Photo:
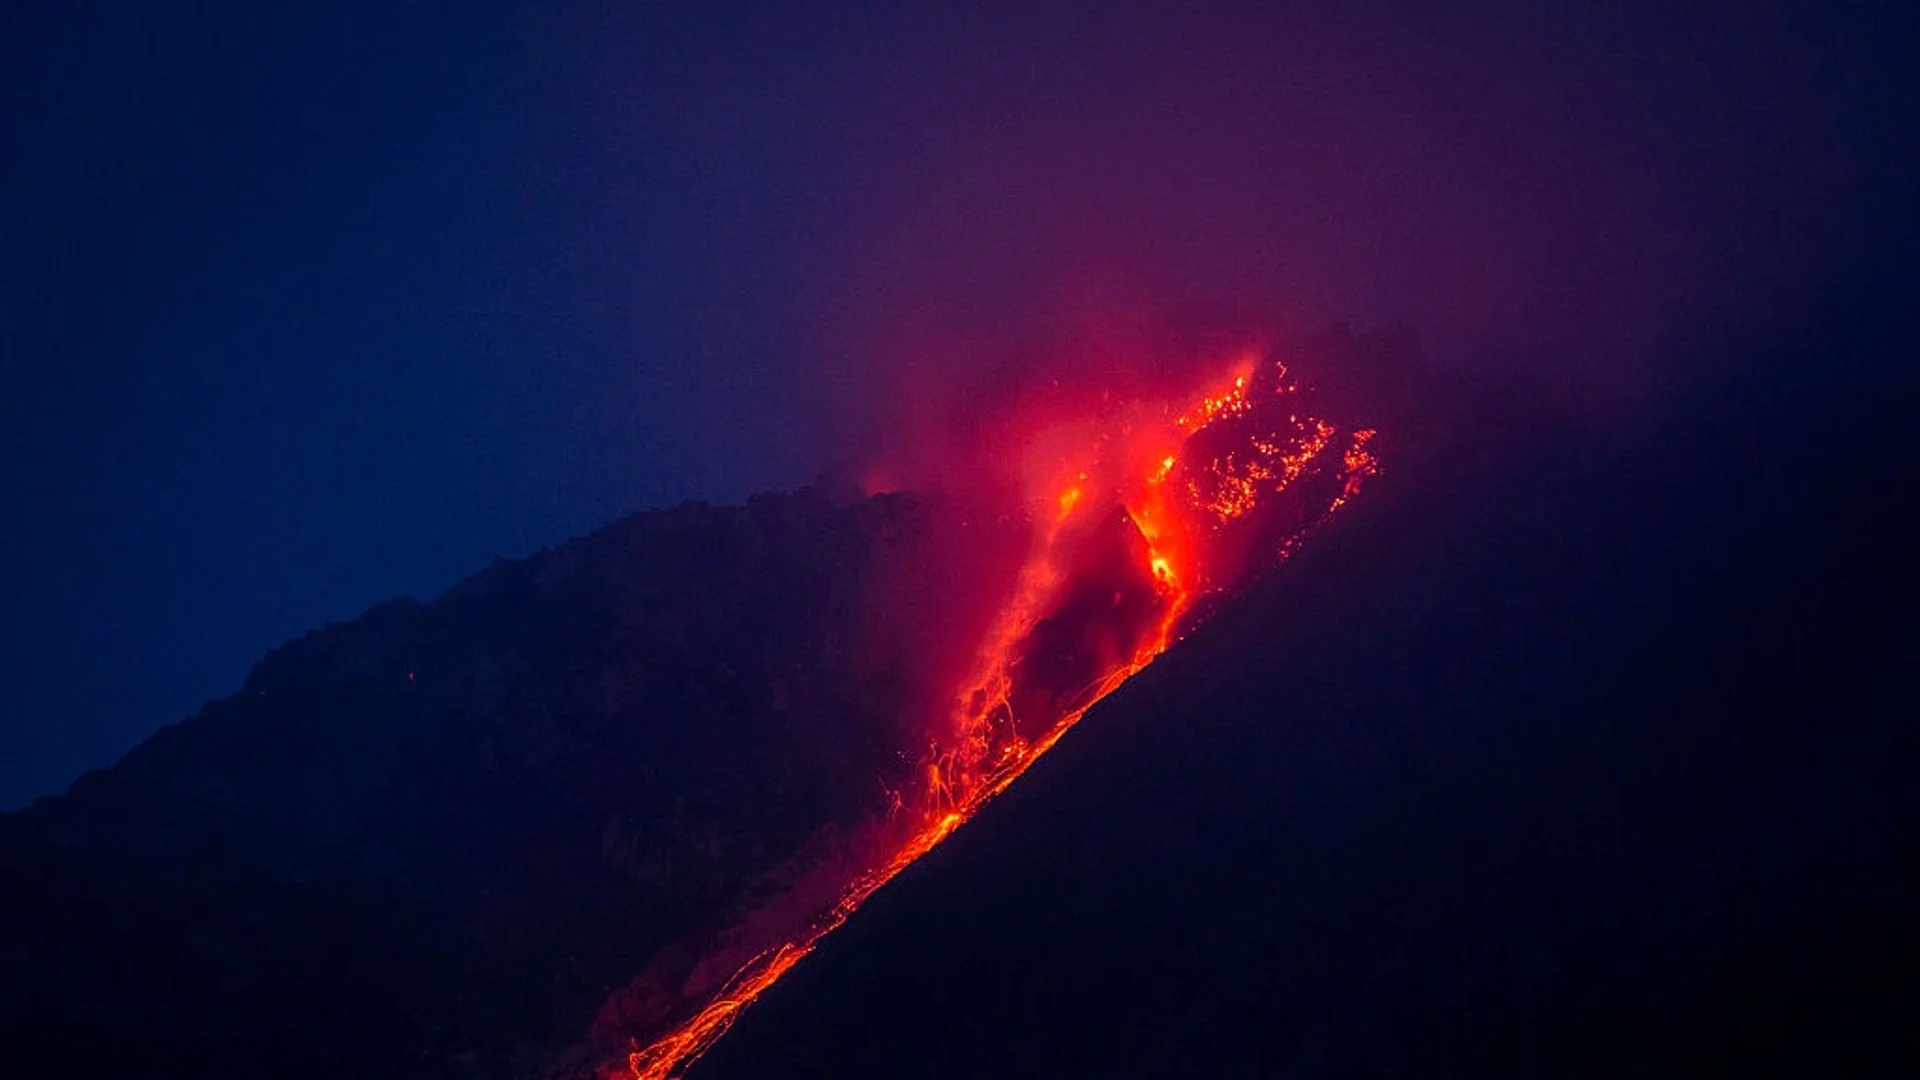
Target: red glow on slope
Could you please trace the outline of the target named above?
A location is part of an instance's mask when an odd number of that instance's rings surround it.
[[[1033,540],[1010,595],[983,636],[942,729],[932,733],[915,790],[891,793],[898,826],[891,854],[847,882],[836,901],[797,933],[748,960],[692,1017],[629,1055],[626,1071],[640,1080],[675,1077],[723,1035],[746,1007],[852,915],[868,897],[961,826],[1057,742],[1095,704],[1172,644],[1198,593],[1245,578],[1233,552],[1259,548],[1268,561],[1291,552],[1305,528],[1345,502],[1380,468],[1367,447],[1374,431],[1354,431],[1341,459],[1324,453],[1338,432],[1332,423],[1302,414],[1285,367],[1243,356],[1230,375],[1180,408],[1137,406],[1095,425],[1074,425],[1033,438],[1026,512]],[[1310,474],[1327,478],[1325,498],[1286,503],[1284,497]],[[1227,543],[1230,531],[1258,527],[1271,544]]]

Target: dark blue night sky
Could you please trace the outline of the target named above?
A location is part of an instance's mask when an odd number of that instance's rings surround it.
[[[892,403],[954,393],[987,367],[1064,342],[1119,348],[1182,304],[1257,305],[1294,321],[1408,319],[1443,364],[1522,368],[1627,437],[1715,342],[1762,340],[1904,251],[1914,223],[1916,14],[1903,5],[1669,11],[1670,5],[1504,5],[1438,17],[1419,4],[1273,14],[1215,9],[1176,17],[1136,5],[990,9],[963,16],[872,10],[525,4],[124,4],[11,4],[0,22],[0,584],[6,705],[0,715],[0,809],[52,792],[239,683],[252,661],[279,641],[398,593],[432,594],[495,557],[524,555],[638,508],[801,485],[890,421]]]

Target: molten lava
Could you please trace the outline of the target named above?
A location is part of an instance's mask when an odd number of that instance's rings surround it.
[[[799,932],[748,960],[694,1015],[629,1055],[627,1069],[640,1080],[676,1077],[727,1031],[739,1014],[855,912],[867,898],[967,821],[1058,741],[1092,706],[1163,652],[1188,626],[1195,597],[1228,589],[1292,552],[1306,530],[1354,497],[1365,479],[1379,473],[1371,429],[1347,432],[1344,452],[1329,452],[1341,435],[1335,423],[1306,414],[1309,403],[1283,365],[1243,358],[1229,376],[1183,403],[1137,403],[1070,430],[1088,436],[1031,462],[1026,512],[1032,544],[1010,593],[980,642],[949,714],[932,734],[911,790],[891,791],[888,854],[844,884],[836,902],[810,919]]]

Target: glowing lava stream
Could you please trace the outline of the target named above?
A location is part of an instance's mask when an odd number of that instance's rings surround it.
[[[1171,589],[1169,611],[1157,635],[1130,663],[1106,676],[1090,692],[1090,700],[1062,717],[1046,734],[1030,744],[1010,744],[1016,749],[972,784],[960,786],[935,778],[935,792],[952,799],[950,808],[920,828],[885,864],[856,878],[837,903],[801,935],[753,958],[692,1018],[628,1058],[632,1075],[640,1080],[666,1080],[694,1062],[728,1030],[741,1011],[816,947],[820,940],[844,923],[871,895],[952,833],[983,805],[1004,790],[1101,699],[1141,669],[1167,647],[1174,622],[1185,607],[1186,591],[1175,587],[1158,554],[1154,565]],[[954,787],[962,786],[962,793],[953,799]],[[939,764],[928,766],[937,773]]]
[[[1091,707],[1166,650],[1198,586],[1198,532],[1229,528],[1250,512],[1261,494],[1285,491],[1321,459],[1336,430],[1322,420],[1289,414],[1263,426],[1248,419],[1256,408],[1247,386],[1253,363],[1246,361],[1229,384],[1199,399],[1158,433],[1160,444],[1133,434],[1131,477],[1115,494],[1145,545],[1147,580],[1155,593],[1154,620],[1126,658],[1061,704],[1067,710],[1030,742],[1013,730],[1014,670],[1030,634],[1061,598],[1070,568],[1062,565],[1069,537],[1084,536],[1090,510],[1098,511],[1101,500],[1088,498],[1088,472],[1069,469],[1043,503],[1034,544],[1010,599],[982,642],[946,746],[935,745],[925,765],[918,799],[918,826],[885,861],[852,879],[834,903],[788,940],[753,957],[694,1016],[628,1056],[627,1067],[635,1080],[669,1080],[694,1062],[729,1029],[740,1013],[852,915],[870,896],[971,818],[1057,742]],[[1304,526],[1342,506],[1379,467],[1367,447],[1373,431],[1356,431],[1339,465],[1326,468],[1338,486],[1325,504],[1280,539],[1276,559],[1290,553]],[[1234,447],[1175,471],[1190,439],[1213,427],[1237,425]],[[1296,393],[1283,365],[1275,365],[1265,404]]]
[[[646,1048],[633,1052],[628,1059],[632,1075],[643,1080],[667,1080],[699,1057],[728,1030],[741,1011],[816,947],[820,940],[844,923],[872,894],[947,837],[1056,742],[1093,705],[1093,701],[1063,718],[1046,736],[1035,742],[956,808],[922,829],[884,865],[857,878],[830,911],[799,937],[760,954],[744,966],[699,1013]],[[1096,691],[1095,702],[1146,665],[1144,659],[1110,676]]]

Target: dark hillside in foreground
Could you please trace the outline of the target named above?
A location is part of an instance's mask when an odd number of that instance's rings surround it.
[[[892,887],[752,1011],[690,1074],[696,1080],[760,1077],[1201,1076],[1909,1075],[1919,1060],[1920,932],[1914,870],[1920,610],[1913,396],[1856,394],[1824,363],[1730,381],[1695,396],[1637,450],[1590,459],[1516,431],[1488,433],[1487,451],[1396,470],[1375,498],[1101,706],[1008,795]],[[1826,361],[1878,343],[1844,335],[1807,350]]]
[[[430,602],[395,601],[281,647],[261,661],[239,693],[156,735],[112,768],[83,777],[69,793],[0,819],[0,1057],[13,1075],[275,1076],[520,1075],[584,1035],[605,998],[650,963],[691,950],[875,804],[918,671],[916,641],[873,620],[873,592],[912,567],[933,519],[927,506],[899,496],[843,504],[803,492],[719,510],[696,504],[634,516],[532,559],[499,563]]]

